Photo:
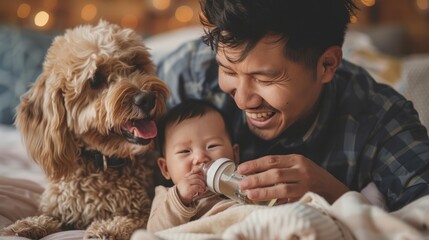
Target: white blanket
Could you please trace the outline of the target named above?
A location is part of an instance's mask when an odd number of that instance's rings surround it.
[[[408,239],[412,240],[429,239],[428,227],[429,223],[429,196],[421,198],[395,212],[389,213],[379,207],[370,204],[362,194],[355,192],[348,192],[338,199],[333,205],[329,205],[323,198],[313,193],[308,193],[298,202],[270,208],[245,205],[229,209],[219,214],[156,233],[150,233],[144,230],[139,230],[135,232],[131,239],[135,240],[152,239],[156,240],[163,239],[185,239],[189,240],[196,239],[329,239],[387,239]]]

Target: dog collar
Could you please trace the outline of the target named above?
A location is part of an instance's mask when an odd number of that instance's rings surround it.
[[[94,150],[83,150],[83,156],[84,156],[90,159],[95,163],[96,167],[101,168],[105,171],[108,168],[119,168],[123,166],[127,163],[129,162],[129,158],[121,158],[112,156],[112,157],[107,156],[102,154],[98,151]]]

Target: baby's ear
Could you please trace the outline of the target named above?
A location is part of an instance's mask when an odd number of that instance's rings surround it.
[[[239,146],[238,144],[234,144],[233,147],[233,153],[234,159],[233,159],[236,165],[237,163],[237,166],[240,162]]]
[[[159,157],[157,161],[159,167],[163,176],[168,180],[172,179],[171,178],[169,173],[168,170],[166,162],[166,159],[162,157]]]

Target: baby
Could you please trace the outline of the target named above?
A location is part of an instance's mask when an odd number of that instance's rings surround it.
[[[225,118],[217,108],[209,103],[202,100],[188,100],[172,108],[159,123],[158,146],[161,155],[157,162],[163,176],[173,182],[174,186],[170,188],[162,186],[157,186],[147,227],[147,231],[154,232],[159,231],[189,222],[202,217],[213,215],[237,204],[235,201],[227,199],[206,190],[206,183],[199,167],[203,163],[224,157],[232,159],[238,164],[239,152],[238,145],[232,143],[232,138]]]

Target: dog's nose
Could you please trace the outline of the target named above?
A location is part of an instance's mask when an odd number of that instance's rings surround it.
[[[155,102],[156,98],[155,94],[151,92],[141,92],[133,97],[133,103],[137,106],[142,110],[146,112],[149,112],[155,106]]]

